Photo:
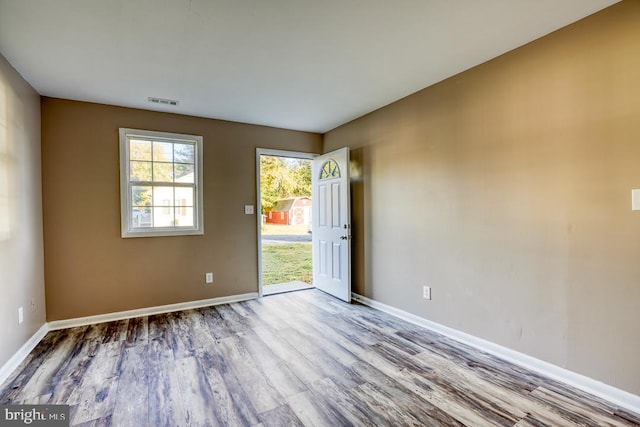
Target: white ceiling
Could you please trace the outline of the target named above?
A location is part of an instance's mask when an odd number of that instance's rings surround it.
[[[611,0],[119,0],[0,0],[0,52],[41,95],[318,132],[326,131],[515,48],[617,2]],[[149,96],[179,100],[177,107],[152,105],[147,100]]]

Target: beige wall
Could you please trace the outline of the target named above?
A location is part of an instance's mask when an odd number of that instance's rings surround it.
[[[640,390],[640,212],[631,212],[630,191],[640,184],[640,1],[624,1],[589,18],[325,134],[324,152],[349,145],[363,173],[354,186],[355,290],[365,296],[572,370],[638,395]],[[421,286],[432,285],[433,301],[421,300]]]
[[[256,147],[311,152],[321,152],[321,135],[171,114],[48,98],[42,98],[43,197],[45,241],[45,270],[47,281],[47,320],[63,319],[258,291],[257,252],[257,222],[255,215],[244,215],[244,204],[256,204]],[[118,127],[203,135],[204,139],[204,236],[137,238],[124,239],[120,237],[119,160]],[[214,272],[214,285],[204,285],[204,272]]]
[[[0,308],[0,366],[44,323],[39,128],[42,113],[42,169],[47,289],[47,319],[55,320],[257,291],[256,217],[243,215],[243,204],[255,204],[255,147],[316,152],[350,145],[358,172],[353,183],[354,221],[354,286],[358,293],[600,380],[640,395],[640,213],[630,211],[630,189],[640,187],[640,88],[637,77],[640,73],[640,2],[627,0],[580,22],[334,130],[323,137],[319,135],[191,117],[47,98],[38,106],[39,97],[4,60],[0,58]],[[204,135],[205,145],[205,236],[120,239],[118,127],[126,127]],[[433,286],[433,301],[420,300],[422,285]],[[25,324],[17,327],[17,306],[25,306]],[[203,274],[213,270],[215,285],[204,286]]]
[[[21,77],[4,58],[0,55],[0,367],[4,365],[14,354],[45,322],[45,297],[43,267],[42,212],[40,133],[40,97]],[[21,305],[24,310],[24,322],[18,325],[18,309]]]

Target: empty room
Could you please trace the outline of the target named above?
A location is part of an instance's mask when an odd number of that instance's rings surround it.
[[[281,1],[177,0],[0,0],[0,425],[135,426],[640,426],[640,0]]]

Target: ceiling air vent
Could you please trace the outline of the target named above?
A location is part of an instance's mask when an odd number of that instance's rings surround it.
[[[159,104],[175,106],[179,105],[179,101],[175,100],[166,99],[154,97],[148,97],[148,101],[152,103]]]

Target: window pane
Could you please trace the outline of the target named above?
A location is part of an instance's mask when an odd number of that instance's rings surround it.
[[[173,214],[174,208],[170,206],[165,207],[153,207],[153,227],[170,227],[174,225],[174,219]]]
[[[194,164],[194,145],[188,144],[174,143],[174,162],[179,163],[185,163]]]
[[[153,182],[173,182],[173,163],[157,163],[153,162]]]
[[[148,186],[132,186],[132,206],[151,206],[152,192],[152,187]]]
[[[156,207],[169,206],[173,206],[172,203],[174,199],[174,187],[158,187],[153,187],[153,206]]]
[[[193,192],[194,192],[193,188],[189,187],[175,187],[175,207],[194,207],[194,202],[193,204],[194,199]]]
[[[194,211],[192,207],[176,207],[175,212],[176,226],[180,226],[185,227],[189,226],[190,227],[194,226]]]
[[[151,142],[142,140],[130,140],[130,150],[129,154],[130,160],[143,160],[150,161],[152,160],[151,151]]]
[[[173,144],[171,143],[158,142],[154,141],[153,144],[153,161],[168,162],[173,162]]]
[[[321,170],[320,180],[333,178],[340,177],[340,171],[337,163],[332,159],[325,162]]]
[[[194,183],[194,165],[182,164],[174,164],[175,176],[175,182],[186,183]]]
[[[152,166],[152,162],[132,161],[130,163],[130,181],[141,181],[148,182],[152,180],[152,172],[151,174]]]
[[[151,208],[143,207],[134,207],[132,210],[132,228],[147,228],[152,227],[152,217]]]
[[[119,132],[120,138],[121,191],[123,203],[121,207],[122,219],[122,238],[202,234],[202,207],[199,202],[201,187],[198,178],[202,176],[200,161],[203,138],[199,136],[121,128]]]

